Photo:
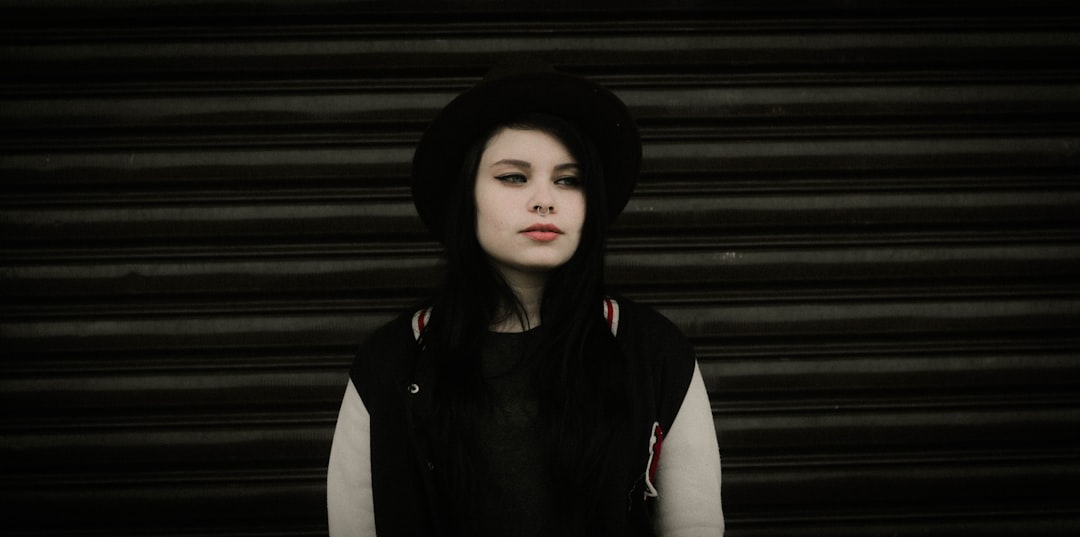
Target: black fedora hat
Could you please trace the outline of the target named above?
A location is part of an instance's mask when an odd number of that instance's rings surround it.
[[[476,139],[489,133],[495,126],[527,113],[544,113],[560,117],[574,125],[596,145],[605,175],[608,216],[613,220],[624,208],[637,182],[641,158],[641,145],[636,123],[623,102],[610,91],[582,77],[556,70],[548,64],[532,59],[517,58],[494,67],[480,83],[456,97],[431,122],[416,148],[412,164],[412,192],[414,203],[423,223],[442,242],[446,206],[466,154]]]

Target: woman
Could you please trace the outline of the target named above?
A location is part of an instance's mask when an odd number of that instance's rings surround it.
[[[427,128],[413,160],[413,197],[420,217],[446,248],[446,277],[433,299],[376,331],[361,348],[352,367],[333,442],[328,477],[330,535],[613,535],[710,536],[723,534],[718,451],[707,394],[690,346],[673,324],[649,308],[605,295],[603,280],[604,243],[609,222],[623,209],[636,182],[641,152],[637,128],[622,101],[587,79],[520,62],[497,70],[449,104]]]

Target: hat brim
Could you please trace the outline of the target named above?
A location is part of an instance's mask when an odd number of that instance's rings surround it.
[[[466,153],[477,138],[488,134],[495,126],[526,113],[545,113],[561,117],[578,127],[597,147],[604,173],[609,221],[613,220],[624,208],[637,182],[641,158],[641,144],[636,124],[623,102],[608,90],[584,78],[552,70],[508,75],[482,82],[451,101],[429,125],[416,148],[412,164],[412,191],[414,203],[425,226],[442,242],[445,222],[446,200],[450,198]]]

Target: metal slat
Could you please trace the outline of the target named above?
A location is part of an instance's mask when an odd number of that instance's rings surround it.
[[[187,88],[183,92],[168,96],[169,86],[147,89],[143,95],[118,96],[107,87],[97,90],[101,96],[61,94],[49,98],[41,94],[52,87],[26,88],[26,96],[10,97],[0,104],[0,114],[8,128],[24,130],[31,135],[43,130],[54,136],[78,136],[81,130],[153,129],[152,137],[165,129],[224,129],[241,132],[256,128],[323,129],[352,124],[362,129],[418,129],[458,92],[399,84],[388,88],[376,81],[357,80],[346,92],[339,87],[284,87],[273,93],[273,85],[231,89],[214,86]],[[950,118],[979,119],[980,115],[999,118],[1061,117],[1080,113],[1075,96],[1080,89],[1076,80],[1046,81],[1019,84],[1006,77],[999,81],[952,83],[936,80],[934,85],[917,85],[906,79],[840,84],[824,80],[811,85],[783,85],[707,76],[678,81],[652,76],[609,84],[643,123],[764,121],[780,117],[787,121],[799,120],[875,119],[904,122]]]
[[[1039,225],[1052,229],[1080,220],[1080,190],[1032,190],[1027,191],[906,192],[853,192],[849,193],[719,196],[701,193],[652,197],[645,195],[634,198],[618,221],[619,233],[685,230],[702,233],[748,228],[758,229],[811,227],[871,229],[884,226],[946,226],[956,228],[981,224],[988,227]],[[304,236],[325,237],[384,237],[403,234],[406,239],[424,234],[410,200],[330,199],[317,201],[227,202],[213,205],[177,202],[69,206],[56,208],[46,206],[5,209],[11,238],[34,241],[67,240],[155,240],[215,238],[252,239],[267,236],[290,241]]]
[[[354,301],[307,303],[301,310],[269,305],[167,305],[156,311],[147,307],[129,307],[128,311],[53,309],[4,323],[3,332],[9,353],[34,351],[69,352],[84,348],[99,350],[174,349],[206,349],[234,347],[245,342],[263,347],[308,345],[314,347],[346,345],[391,319],[393,309],[407,307],[407,301],[358,304]],[[988,334],[1003,331],[1024,335],[1072,330],[1080,310],[1080,299],[1074,290],[1063,297],[1057,289],[1052,288],[1032,296],[934,297],[824,300],[819,298],[775,303],[725,302],[714,296],[656,304],[657,308],[695,339],[722,334],[726,337],[871,336],[938,337],[952,333]]]
[[[289,527],[318,525],[325,512],[325,469],[277,473],[257,472],[183,473],[133,476],[127,479],[122,475],[91,479],[56,480],[27,484],[16,491],[4,490],[1,498],[17,512],[63,511],[64,519],[36,525],[19,517],[7,526],[13,531],[34,532],[45,530],[89,531],[91,526],[100,526],[102,519],[116,521],[111,524],[120,528],[145,527],[191,531],[200,527],[229,525],[233,532],[243,531],[238,527]]]
[[[22,44],[12,35],[11,54],[26,62],[0,61],[0,68],[26,76],[40,76],[58,72],[116,78],[132,72],[195,78],[221,74],[249,76],[293,70],[309,76],[353,70],[418,71],[459,66],[471,68],[490,64],[507,53],[540,55],[555,52],[556,59],[583,66],[622,65],[639,68],[677,64],[686,68],[725,66],[755,68],[858,67],[868,65],[884,65],[923,69],[965,65],[1023,65],[1055,55],[1074,55],[1080,44],[1072,18],[1038,21],[1025,28],[1023,19],[1008,22],[955,20],[956,28],[900,28],[866,18],[861,29],[848,24],[831,27],[819,20],[813,26],[770,27],[755,34],[724,24],[711,28],[707,21],[694,23],[681,21],[669,26],[622,24],[608,27],[593,25],[538,28],[522,25],[512,37],[505,30],[495,36],[484,26],[444,24],[403,28],[395,34],[381,34],[363,26],[329,26],[319,37],[290,35],[287,27],[259,29],[247,36],[239,32],[219,37],[197,29],[172,34],[161,31],[116,37],[114,32],[73,36],[66,31],[52,36],[40,33],[29,36],[37,42]]]
[[[670,286],[740,285],[767,281],[777,286],[809,285],[842,282],[852,284],[937,280],[969,285],[972,278],[1021,280],[1037,275],[1047,278],[1066,278],[1080,271],[1080,245],[1064,242],[1005,242],[1002,236],[995,245],[950,244],[886,245],[821,244],[815,248],[784,248],[763,244],[753,248],[742,246],[724,248],[722,238],[687,245],[629,246],[613,250],[607,257],[608,283],[621,288],[650,288],[661,278]],[[33,298],[55,297],[76,300],[121,296],[232,295],[295,296],[334,289],[336,293],[372,293],[384,289],[412,290],[419,293],[440,277],[441,258],[433,252],[425,254],[356,250],[327,255],[323,252],[256,251],[245,255],[221,250],[196,249],[182,254],[164,252],[122,253],[112,252],[103,260],[97,250],[87,250],[84,256],[67,258],[66,262],[26,260],[3,270],[8,282],[19,282],[1,287],[7,296]]]
[[[645,185],[665,177],[696,177],[703,183],[745,180],[748,174],[803,176],[877,174],[893,177],[898,174],[984,174],[993,177],[1005,172],[1033,174],[1058,174],[1076,165],[1074,150],[1080,142],[1074,134],[952,135],[883,136],[879,129],[862,133],[873,138],[853,138],[850,133],[834,136],[798,136],[770,138],[745,134],[741,141],[717,137],[714,131],[682,132],[675,138],[645,142]],[[13,185],[32,192],[51,186],[117,188],[123,185],[136,191],[174,185],[203,185],[212,181],[238,188],[252,188],[286,181],[298,189],[308,185],[323,187],[325,183],[354,188],[404,186],[411,155],[404,145],[347,146],[343,144],[309,147],[301,140],[292,140],[298,147],[179,147],[168,150],[131,146],[121,149],[98,148],[92,151],[80,150],[27,152],[4,156],[0,169]]]

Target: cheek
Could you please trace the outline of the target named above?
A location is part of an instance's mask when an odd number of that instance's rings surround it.
[[[574,212],[575,216],[575,224],[579,232],[583,229],[586,212],[586,203],[583,195],[578,195],[573,203],[575,210]]]
[[[493,236],[505,225],[500,217],[497,205],[497,200],[493,199],[489,192],[482,189],[477,189],[476,194],[476,230],[477,236],[483,245],[484,239],[489,239]]]
[[[493,237],[498,226],[498,222],[493,220],[490,213],[478,210],[477,214],[476,223],[477,228],[476,231],[477,236],[482,246]]]

